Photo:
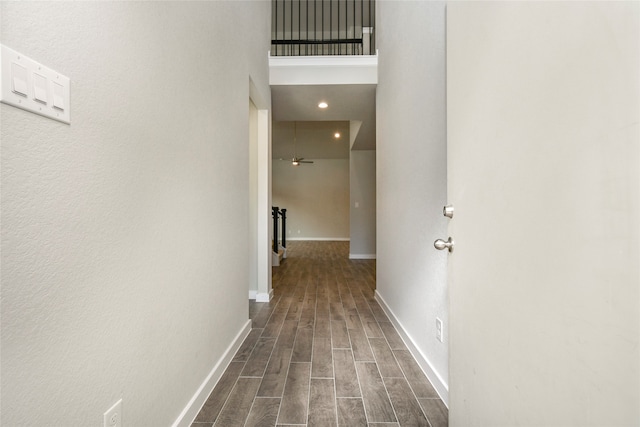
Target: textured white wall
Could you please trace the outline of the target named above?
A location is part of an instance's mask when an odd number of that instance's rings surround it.
[[[377,91],[377,279],[378,291],[416,346],[446,385],[448,374],[448,342],[440,343],[435,339],[435,317],[445,320],[445,336],[447,329],[446,255],[433,249],[433,240],[446,237],[447,223],[441,212],[446,200],[446,127],[445,102],[445,2],[383,1],[378,2],[377,44],[379,49],[379,80]]]
[[[258,110],[254,103],[249,101],[249,125],[250,133],[249,138],[250,142],[249,149],[249,184],[250,188],[249,195],[250,202],[249,207],[250,218],[249,223],[249,290],[257,292],[258,288],[258,215],[263,212],[258,209],[258,116]]]
[[[351,150],[350,156],[350,256],[361,256],[369,257],[376,255],[376,152],[372,150]],[[358,207],[354,206],[358,202]]]
[[[175,420],[247,319],[249,175],[248,124],[249,75],[265,95],[269,96],[267,57],[270,17],[269,2],[158,2],[42,3],[1,2],[1,42],[71,78],[72,125],[68,126],[4,105],[0,106],[2,154],[2,220],[1,425],[102,425],[102,413],[122,396],[125,426],[167,425]]]
[[[285,161],[273,161],[273,205],[287,209],[287,237],[299,239],[349,239],[349,159],[315,159],[313,164],[303,164],[296,167]]]

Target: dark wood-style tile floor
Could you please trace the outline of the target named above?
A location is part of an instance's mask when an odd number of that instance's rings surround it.
[[[395,329],[374,298],[375,280],[375,261],[348,259],[348,242],[297,242],[288,243],[288,258],[273,270],[274,299],[268,303],[249,303],[253,328],[198,415],[191,427],[276,426],[296,426],[321,427],[342,426],[395,427],[416,426],[440,427],[448,425],[448,411],[406,347]]]

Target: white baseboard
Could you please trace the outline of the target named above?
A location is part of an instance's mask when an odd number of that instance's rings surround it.
[[[221,358],[212,369],[194,395],[173,424],[173,427],[189,427],[195,419],[212,391],[231,361],[233,357],[251,330],[251,320],[249,319],[241,329],[231,343]]]
[[[273,297],[273,289],[272,289],[267,293],[256,293],[256,294],[255,298],[256,302],[270,302]]]
[[[395,327],[406,345],[427,377],[446,406],[448,407],[448,385],[437,372],[424,354],[420,351],[393,312],[386,303],[377,290],[374,296]]]
[[[249,300],[256,300],[257,292],[258,294],[257,290],[249,290]]]
[[[376,254],[351,254],[350,252],[349,257],[349,259],[376,259]]]
[[[350,241],[350,238],[340,237],[331,237],[327,238],[321,237],[292,237],[294,238],[287,237],[288,242],[289,241]]]

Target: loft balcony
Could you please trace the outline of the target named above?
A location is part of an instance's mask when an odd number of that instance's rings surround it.
[[[270,56],[362,56],[375,55],[375,0],[272,0],[272,35]]]
[[[316,130],[325,126],[328,133],[333,122],[347,123],[349,130],[349,151],[376,150],[375,97],[378,80],[378,58],[375,41],[375,0],[272,0],[272,41],[269,59],[269,82],[271,87],[272,115],[274,123],[314,122]],[[320,100],[327,101],[331,106],[326,110],[317,107]],[[273,147],[283,142],[274,132]]]

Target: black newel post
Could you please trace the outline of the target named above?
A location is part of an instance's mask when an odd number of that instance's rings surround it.
[[[282,247],[286,249],[286,213],[287,209],[283,209],[279,212],[281,212],[282,222],[282,237],[281,241]]]
[[[278,216],[279,208],[277,207],[272,207],[273,225],[273,251],[278,254]]]

